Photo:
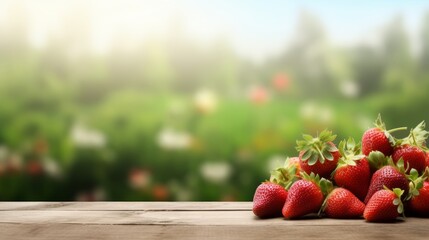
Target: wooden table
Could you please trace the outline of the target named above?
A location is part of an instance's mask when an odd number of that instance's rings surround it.
[[[10,240],[17,239],[122,239],[126,240],[131,239],[360,239],[429,239],[429,219],[408,218],[404,221],[387,224],[381,224],[367,223],[363,220],[341,220],[325,219],[285,220],[281,218],[262,220],[255,218],[251,210],[252,202],[0,202],[0,239]]]

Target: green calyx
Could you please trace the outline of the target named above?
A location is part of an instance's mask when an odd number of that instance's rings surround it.
[[[413,168],[410,171],[410,173],[407,177],[410,183],[409,184],[409,192],[406,198],[406,200],[409,200],[415,196],[417,196],[419,195],[419,191],[423,186],[424,182],[427,178],[427,176],[428,174],[426,170],[422,175],[419,176],[419,174],[417,170]]]
[[[377,170],[385,166],[392,166],[396,168],[399,172],[404,174],[408,171],[409,165],[405,166],[405,162],[402,158],[402,156],[395,164],[391,156],[385,156],[382,152],[378,151],[372,151],[368,156],[367,158],[371,168],[375,170]]]
[[[314,174],[313,171],[310,175],[304,172],[301,172],[301,177],[303,180],[310,181],[314,183],[319,187],[322,192],[324,196],[326,196],[333,190],[333,186],[332,182],[324,178],[319,178],[321,177],[317,174]]]
[[[397,168],[399,172],[403,173],[404,174],[408,171],[409,167],[409,165],[408,163],[406,167],[405,164],[405,163],[402,157],[396,162],[396,165],[393,161],[392,158],[389,157],[388,162],[388,164]]]
[[[316,137],[307,134],[303,134],[303,140],[297,141],[297,145],[296,149],[299,151],[303,151],[303,154],[301,158],[302,161],[308,161],[308,165],[314,165],[318,160],[323,164],[326,160],[333,161],[334,159],[332,152],[339,151],[334,145],[328,144],[336,139],[336,135],[333,135],[331,131],[324,130]]]
[[[390,157],[386,157],[382,152],[378,151],[371,151],[367,158],[371,168],[377,170],[375,169],[380,169],[381,167],[386,166],[389,161],[391,158]]]
[[[428,148],[424,145],[426,144],[426,140],[429,136],[429,132],[425,130],[425,123],[426,122],[422,121],[414,128],[410,130],[410,134],[405,138],[398,141],[399,143],[403,145],[407,144],[415,146],[420,148],[423,150],[428,150]]]
[[[297,166],[296,165],[289,162],[289,158],[287,158],[283,167],[280,167],[273,170],[272,169],[270,179],[269,181],[277,184],[282,186],[287,189],[289,189],[292,184],[299,179]]]
[[[381,114],[379,113],[377,118],[374,123],[375,126],[381,130],[386,130],[386,127],[384,122],[382,121]]]
[[[349,165],[352,166],[356,166],[356,161],[362,159],[366,156],[362,154],[359,154],[361,150],[361,146],[360,143],[356,144],[355,140],[352,138],[347,139],[349,140],[344,140],[339,143],[338,148],[341,155],[341,159],[340,157],[338,167]]]
[[[393,201],[393,203],[396,207],[397,205],[397,211],[398,213],[403,215],[404,213],[404,206],[402,202],[401,198],[404,192],[405,191],[399,188],[395,188],[391,190],[393,191],[393,192],[396,196],[396,197]]]

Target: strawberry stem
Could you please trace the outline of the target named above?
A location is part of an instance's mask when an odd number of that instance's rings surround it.
[[[398,127],[400,128],[396,128],[388,130],[387,132],[390,133],[403,130],[407,130],[407,127]]]
[[[323,160],[324,158],[324,157],[319,147],[316,145],[315,147],[318,152],[320,156],[320,159]]]

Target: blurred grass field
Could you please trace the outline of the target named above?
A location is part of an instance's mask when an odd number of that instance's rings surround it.
[[[91,52],[88,38],[91,28],[83,21],[64,20],[70,31],[63,30],[48,36],[44,47],[37,47],[27,38],[32,29],[24,8],[14,4],[0,27],[0,200],[78,200],[82,201],[103,200],[125,201],[166,200],[225,200],[232,201],[251,200],[256,186],[269,177],[269,170],[282,164],[287,157],[296,156],[295,143],[304,133],[315,134],[328,128],[338,135],[336,142],[351,136],[358,141],[380,113],[389,127],[414,126],[421,121],[429,119],[429,13],[424,14],[418,31],[422,41],[413,42],[403,18],[393,16],[378,28],[382,29],[376,36],[378,44],[363,42],[344,47],[331,42],[323,26],[323,20],[307,11],[299,15],[290,43],[264,61],[255,62],[239,54],[227,40],[222,39],[204,47],[185,33],[175,28],[169,29],[166,39],[153,38],[149,41],[130,45],[121,37],[103,55]]]

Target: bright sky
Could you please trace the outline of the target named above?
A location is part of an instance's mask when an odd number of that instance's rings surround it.
[[[108,50],[113,36],[119,34],[126,36],[132,41],[141,42],[148,38],[166,38],[169,30],[173,26],[181,26],[187,36],[203,46],[208,45],[222,38],[227,40],[240,55],[259,61],[282,50],[292,39],[298,17],[302,10],[307,10],[320,19],[331,41],[335,44],[348,45],[373,38],[391,18],[397,14],[402,15],[406,26],[414,42],[417,37],[423,14],[429,10],[429,2],[413,0],[405,1],[380,0],[376,1],[364,0],[354,2],[337,0],[325,1],[302,0],[298,1],[274,0],[250,0],[246,1],[228,0],[120,0],[113,1],[104,0],[77,0],[73,1],[65,0],[0,0],[0,23],[4,20],[12,5],[22,5],[26,9],[28,18],[31,25],[31,43],[37,47],[43,47],[47,34],[67,32],[69,30],[63,27],[60,20],[77,9],[85,9],[90,19],[92,48],[97,52],[102,53]]]

